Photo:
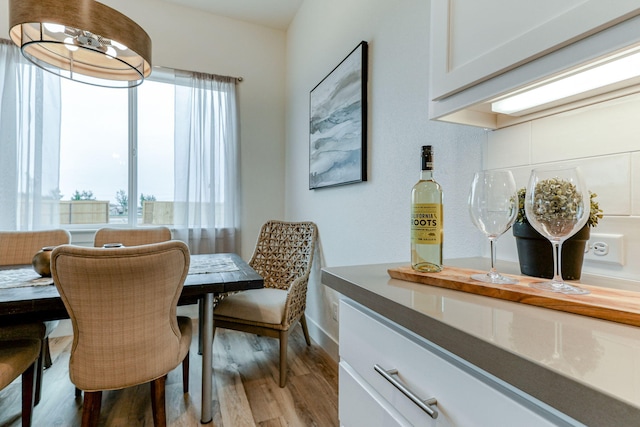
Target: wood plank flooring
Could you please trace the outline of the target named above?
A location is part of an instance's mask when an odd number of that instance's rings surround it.
[[[285,388],[278,387],[278,340],[234,331],[218,330],[214,339],[213,386],[213,422],[205,426],[229,427],[338,426],[338,380],[337,365],[316,343],[307,348],[300,326],[290,336],[288,356],[289,366],[288,381]],[[80,425],[82,401],[74,399],[74,387],[68,376],[68,366],[72,337],[51,338],[53,366],[45,371],[41,403],[34,408],[33,427],[71,427]],[[173,427],[200,426],[201,388],[201,358],[197,353],[197,332],[193,334],[190,359],[190,391],[186,396],[182,392],[181,366],[169,374],[166,387],[167,425]],[[153,426],[149,387],[143,385],[122,390],[103,393],[100,427],[116,427]],[[20,427],[20,381],[19,379],[0,392],[0,427]],[[197,322],[193,328],[197,331]]]

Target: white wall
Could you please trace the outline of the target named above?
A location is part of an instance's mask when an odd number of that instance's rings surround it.
[[[145,29],[152,39],[154,65],[208,73],[243,77],[244,81],[238,85],[241,147],[242,223],[241,254],[246,260],[251,255],[260,226],[267,219],[283,219],[284,213],[285,73],[285,32],[218,16],[158,0],[102,0],[101,2],[127,15]],[[0,14],[0,37],[8,39],[8,19],[5,12]],[[0,0],[0,11],[8,11],[8,0]]]
[[[434,144],[436,168],[435,175],[445,191],[445,257],[479,256],[483,238],[470,222],[466,205],[468,190],[473,174],[481,165],[481,146],[487,135],[480,129],[428,121],[428,90],[429,2],[422,0],[305,0],[287,33],[287,97],[286,194],[285,199],[286,217],[291,220],[311,220],[317,223],[320,231],[322,266],[330,266],[409,261],[409,211],[410,191],[420,174],[420,146]],[[308,190],[309,92],[362,40],[369,42],[368,182],[314,190]],[[336,356],[337,323],[331,319],[331,306],[338,296],[321,284],[317,270],[310,282],[307,313],[311,336]]]
[[[486,145],[486,167],[490,169],[511,169],[519,187],[525,187],[532,168],[556,165],[578,165],[582,170],[588,188],[598,195],[596,199],[604,212],[604,217],[590,233],[624,234],[624,265],[585,260],[582,271],[592,275],[625,279],[620,283],[627,289],[640,290],[640,264],[636,262],[640,254],[640,122],[637,117],[640,110],[640,94],[635,94],[533,121],[489,133]],[[511,233],[506,233],[498,242],[498,258],[518,262],[515,241]]]

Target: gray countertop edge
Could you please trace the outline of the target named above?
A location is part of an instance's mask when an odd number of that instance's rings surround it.
[[[640,409],[521,357],[403,305],[390,300],[357,284],[323,269],[321,277],[322,283],[349,298],[441,347],[565,414],[589,426],[631,425],[640,422]]]

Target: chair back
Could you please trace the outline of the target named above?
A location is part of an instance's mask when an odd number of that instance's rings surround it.
[[[107,228],[99,228],[94,237],[94,247],[101,247],[105,244],[112,243],[120,243],[125,246],[136,246],[162,242],[167,241],[172,239],[171,230],[167,227],[156,227],[129,229],[117,228]]]
[[[44,247],[49,246],[56,246],[64,244],[69,244],[71,240],[71,235],[67,230],[61,229],[51,229],[53,230],[31,231],[0,231],[0,265],[12,265],[31,264],[34,256],[38,252]]]
[[[257,240],[253,255],[249,263],[254,270],[264,278],[264,286],[267,287],[287,290],[293,281],[300,278],[308,278],[311,268],[317,236],[317,226],[312,222],[287,222],[270,220],[263,225]]]
[[[182,241],[169,241],[156,244],[111,249],[81,247],[68,245],[60,246],[53,251],[51,259],[52,276],[72,322],[74,336],[69,369],[71,381],[80,389],[87,391],[117,389],[148,382],[160,377],[174,368],[182,361],[178,356],[181,336],[176,313],[177,305],[189,267],[190,257],[188,247]]]

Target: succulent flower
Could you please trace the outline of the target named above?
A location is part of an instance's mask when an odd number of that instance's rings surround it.
[[[541,216],[546,219],[552,219],[556,220],[571,219],[575,214],[577,208],[577,204],[581,202],[581,195],[577,193],[574,185],[567,181],[556,178],[552,178],[538,183],[535,189],[535,198],[536,214]],[[587,225],[591,227],[597,226],[598,220],[603,217],[603,212],[595,198],[598,194],[590,192],[590,213]],[[522,187],[518,192],[518,211],[516,222],[523,223],[528,223],[524,207],[526,190]]]

